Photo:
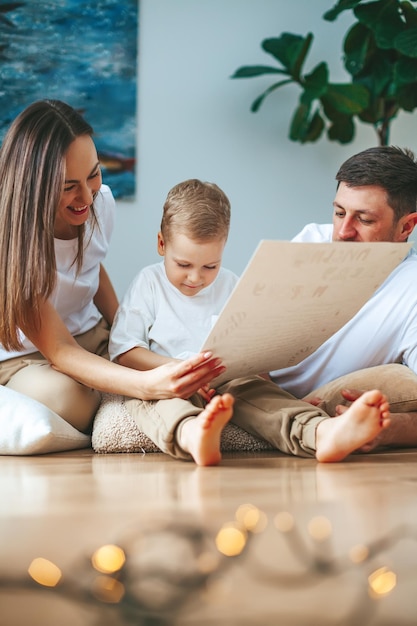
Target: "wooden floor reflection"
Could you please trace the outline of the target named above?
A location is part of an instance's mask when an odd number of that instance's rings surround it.
[[[0,624],[6,626],[73,626],[143,624],[147,626],[206,625],[359,626],[413,625],[417,623],[417,449],[355,456],[340,464],[318,464],[312,459],[298,459],[276,453],[250,453],[226,454],[220,466],[205,469],[158,454],[98,455],[86,450],[35,457],[0,457]],[[224,556],[215,544],[223,525],[241,528],[235,514],[247,503],[259,516],[259,526],[241,536],[247,541],[240,556]],[[113,576],[96,572],[91,565],[91,556],[102,544],[123,545],[129,569]],[[63,572],[60,585],[50,589],[32,583],[27,571],[31,562],[39,556],[52,562]],[[92,590],[99,580],[110,579],[121,588],[125,601]],[[163,613],[167,582],[159,577],[169,575],[170,585],[178,585],[176,602]],[[125,599],[140,597],[154,608],[136,615]],[[205,550],[197,546],[199,530],[203,535]]]

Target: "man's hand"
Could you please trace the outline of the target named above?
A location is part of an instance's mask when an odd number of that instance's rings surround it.
[[[350,389],[344,389],[340,392],[342,397],[350,403],[353,402],[361,396],[363,392],[358,390]],[[307,396],[303,398],[304,401],[309,403],[322,409],[325,403],[321,397],[315,396]],[[337,405],[335,409],[336,415],[340,415],[347,410],[348,406],[340,404],[342,405]]]

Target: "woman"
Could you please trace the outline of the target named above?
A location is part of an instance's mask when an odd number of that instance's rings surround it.
[[[0,153],[0,383],[42,402],[79,430],[88,433],[100,400],[99,391],[121,394],[146,400],[176,397],[187,398],[225,369],[209,353],[201,354],[181,363],[170,363],[149,371],[138,371],[107,361],[108,332],[117,308],[117,297],[102,263],[107,251],[112,230],[115,205],[110,189],[102,184],[100,166],[92,136],[93,129],[75,110],[61,101],[45,100],[33,103],[16,118],[5,137]]]

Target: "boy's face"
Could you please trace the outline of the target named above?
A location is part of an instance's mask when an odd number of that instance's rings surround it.
[[[183,294],[187,296],[193,296],[214,282],[220,270],[223,251],[226,243],[225,239],[215,239],[203,241],[194,240],[181,233],[171,235],[170,241],[165,241],[160,231],[158,237],[158,253],[164,257],[165,270],[169,281]]]

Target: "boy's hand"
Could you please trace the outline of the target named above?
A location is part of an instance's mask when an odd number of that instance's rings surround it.
[[[197,393],[208,403],[213,397],[216,393],[216,389],[209,387],[211,386],[207,384],[200,388]]]

